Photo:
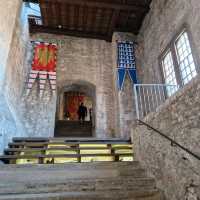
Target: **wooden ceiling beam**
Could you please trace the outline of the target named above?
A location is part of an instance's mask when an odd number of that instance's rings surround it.
[[[35,3],[39,3],[39,0],[23,0],[23,2]]]
[[[137,10],[144,11],[148,11],[149,9],[149,5],[139,4],[138,3],[134,5],[135,4],[129,5],[131,4],[115,3],[109,3],[93,1],[83,0],[44,0],[42,1],[40,0],[40,4],[41,2],[44,6],[45,4],[47,5],[51,3],[65,3],[73,5],[77,5],[87,7],[96,7],[106,9],[104,8],[119,10],[133,11]]]
[[[29,28],[31,33],[39,33],[37,32],[43,33],[56,34],[61,35],[65,35],[79,37],[87,38],[98,39],[109,41],[110,41],[110,38],[106,35],[98,34],[94,34],[94,32],[90,32],[74,30],[70,30],[65,28],[61,28],[61,29],[53,27],[49,27],[37,25],[31,25]]]
[[[102,17],[102,11],[103,13],[102,9],[97,8],[96,17],[96,21],[94,25],[94,32],[100,32],[101,34],[101,25],[103,24]]]
[[[88,14],[88,9],[89,8],[85,7],[83,9],[83,16],[84,14],[83,19],[83,30],[86,31],[87,30],[87,26]]]
[[[120,10],[115,10],[114,12],[113,10],[111,21],[108,32],[109,37],[110,36],[112,36],[114,29],[115,31],[116,24],[120,14]]]

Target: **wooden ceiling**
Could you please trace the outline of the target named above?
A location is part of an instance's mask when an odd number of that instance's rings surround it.
[[[135,34],[138,34],[142,23],[145,16],[148,13],[151,0],[23,0],[30,2],[39,3],[41,9],[42,21],[43,25],[34,24],[33,21],[30,25],[30,32],[45,32],[59,34],[63,34],[82,37],[95,38],[111,41],[113,32],[116,31],[127,32],[131,32]]]

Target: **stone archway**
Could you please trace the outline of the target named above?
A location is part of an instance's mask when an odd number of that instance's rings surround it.
[[[58,89],[57,106],[56,117],[55,136],[57,136],[56,133],[58,129],[59,123],[63,124],[63,123],[69,126],[71,124],[72,126],[76,126],[77,129],[80,125],[76,118],[74,121],[69,118],[65,117],[66,113],[66,94],[71,93],[85,95],[83,96],[88,98],[86,99],[90,99],[92,107],[92,112],[91,110],[92,118],[93,119],[87,118],[87,121],[84,126],[91,125],[91,134],[84,135],[84,131],[82,129],[83,135],[77,134],[76,136],[74,133],[74,137],[78,136],[85,137],[95,136],[96,118],[96,87],[92,84],[88,82],[84,81],[71,81],[71,82],[63,86],[62,88]],[[68,136],[73,137],[73,134],[67,135],[69,134],[66,134],[66,138]],[[91,107],[88,107],[88,116],[89,114],[89,108]],[[80,126],[80,130],[81,132],[81,128]]]

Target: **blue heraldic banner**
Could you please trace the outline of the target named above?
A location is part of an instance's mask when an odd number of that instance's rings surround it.
[[[117,60],[118,66],[118,71],[117,69],[118,77],[118,86],[119,90],[122,90],[127,73],[128,74],[133,84],[137,84],[138,83],[137,76],[136,67],[135,50],[135,44],[132,42],[118,42],[118,62]]]

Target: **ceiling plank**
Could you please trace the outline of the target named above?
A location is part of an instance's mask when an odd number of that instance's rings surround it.
[[[97,8],[96,15],[96,23],[94,25],[94,32],[100,32],[101,27],[103,22],[102,23],[103,13],[102,15],[103,11],[104,10]]]
[[[33,33],[38,33],[38,32],[42,33],[46,33],[62,35],[66,35],[78,37],[89,38],[96,39],[100,39],[108,41],[110,41],[110,38],[106,35],[99,34],[95,34],[92,32],[84,32],[76,30],[71,30],[62,28],[62,29],[57,28],[53,27],[48,27],[36,25],[32,25],[31,27],[30,25],[30,32]]]
[[[149,9],[150,3],[149,5],[150,0],[38,0],[40,4],[42,18],[43,24],[45,31],[49,30],[49,31],[58,33],[59,34],[66,32],[69,34],[73,33],[77,35],[91,35],[92,33],[95,38],[98,36],[102,38],[108,37],[111,38],[114,31],[129,32],[136,34],[138,33],[144,18],[147,13]],[[31,24],[36,26],[36,22]],[[37,30],[41,30],[40,26]]]
[[[112,36],[113,31],[115,30],[116,24],[120,14],[120,11],[118,10],[114,10],[112,14],[111,22],[109,27],[108,34],[110,36]]]
[[[149,5],[147,4],[141,4],[141,5],[137,3],[138,4],[132,5],[132,4],[114,3],[99,2],[95,1],[81,0],[42,0],[44,4],[45,3],[67,3],[67,4],[83,6],[91,7],[106,8],[120,10],[134,11],[140,9],[138,10],[144,11],[149,10]]]
[[[41,15],[43,24],[48,25],[48,18],[46,18],[46,13],[48,13],[47,10],[48,6],[46,4],[45,5],[43,0],[42,0],[38,0],[40,5]]]
[[[84,15],[83,20],[83,31],[86,31],[87,27],[88,13],[88,7],[84,6],[84,12],[83,10]]]

